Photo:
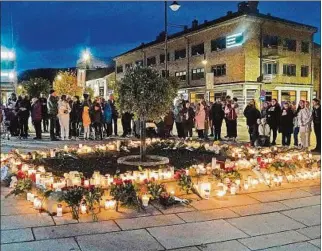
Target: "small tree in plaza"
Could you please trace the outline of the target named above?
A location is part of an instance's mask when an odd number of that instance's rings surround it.
[[[117,102],[121,111],[128,111],[134,113],[136,117],[140,119],[140,129],[141,147],[140,151],[141,161],[146,161],[146,147],[145,140],[146,120],[158,120],[169,111],[169,108],[177,94],[178,84],[175,78],[171,78],[167,79],[160,76],[159,72],[149,67],[134,67],[126,72],[124,77],[116,86],[116,90],[118,97]]]
[[[17,92],[21,94],[28,94],[31,98],[34,97],[39,97],[41,93],[48,95],[51,87],[49,80],[41,78],[31,78],[31,79],[27,81],[23,81],[19,84]]]
[[[66,71],[64,72],[59,72],[54,81],[54,82],[53,86],[58,96],[65,94],[66,95],[74,96],[76,95],[81,96],[83,91],[82,87],[77,85],[77,80],[76,75],[74,72]]]

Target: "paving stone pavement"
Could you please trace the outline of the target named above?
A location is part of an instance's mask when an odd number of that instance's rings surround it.
[[[321,228],[321,191],[320,180],[313,180],[275,188],[268,191],[256,191],[234,196],[228,196],[224,199],[194,200],[190,206],[181,206],[165,209],[156,204],[150,205],[147,211],[141,214],[131,209],[121,208],[121,212],[108,211],[104,210],[98,215],[99,222],[93,223],[90,215],[81,215],[79,221],[73,220],[70,213],[66,213],[63,217],[54,217],[39,213],[33,209],[30,203],[21,198],[3,198],[10,190],[1,186],[1,251],[118,251],[153,251],[160,250],[193,251],[244,251],[255,250],[278,251],[313,251],[320,250]]]

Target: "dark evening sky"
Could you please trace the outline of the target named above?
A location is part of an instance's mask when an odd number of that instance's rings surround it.
[[[11,47],[11,12],[13,25],[14,43],[17,54],[18,71],[35,68],[53,67],[73,67],[84,48],[88,47],[94,56],[105,58],[112,57],[136,46],[143,42],[154,40],[156,36],[164,28],[164,2],[159,2],[1,2],[1,40],[3,45]],[[259,9],[261,13],[270,13],[275,16],[310,25],[317,27],[319,30],[313,39],[320,44],[321,2],[303,2],[259,2]],[[169,23],[187,25],[191,26],[191,21],[196,18],[201,22],[205,20],[212,20],[225,15],[227,11],[237,11],[237,2],[180,2],[181,8],[176,12],[168,11]],[[171,28],[170,33],[180,31],[176,28]]]

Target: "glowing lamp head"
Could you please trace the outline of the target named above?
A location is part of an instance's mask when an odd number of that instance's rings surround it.
[[[176,2],[178,1],[175,1],[169,6],[172,11],[176,11],[180,9],[179,8],[182,6]]]
[[[10,72],[8,75],[9,79],[12,79],[10,80],[14,79],[15,75],[15,73],[14,72]]]
[[[84,51],[82,56],[83,58],[83,60],[88,61],[90,58],[90,53],[88,51]]]
[[[8,59],[12,59],[11,60],[15,58],[15,53],[13,51],[9,51],[7,55],[8,55]]]
[[[58,80],[62,80],[62,76],[60,75],[58,75],[57,78]]]
[[[203,61],[202,59],[202,64],[205,65],[209,62],[205,59]]]

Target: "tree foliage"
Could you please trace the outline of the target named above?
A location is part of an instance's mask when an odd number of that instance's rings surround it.
[[[116,90],[118,97],[117,102],[121,111],[128,111],[132,112],[137,116],[147,120],[157,120],[168,112],[169,108],[177,94],[178,84],[175,78],[171,78],[167,79],[160,76],[158,71],[149,67],[135,67],[130,69],[126,72],[124,78],[116,86]]]
[[[27,81],[22,81],[19,85],[18,89],[21,93],[22,94],[27,94],[31,97],[39,97],[41,93],[48,95],[50,90],[51,86],[50,82],[46,79],[40,78],[32,78]]]
[[[54,81],[54,82],[53,86],[58,96],[65,94],[66,95],[74,96],[76,95],[81,96],[83,91],[83,88],[77,85],[77,78],[75,72],[66,71],[64,72],[59,72]]]

